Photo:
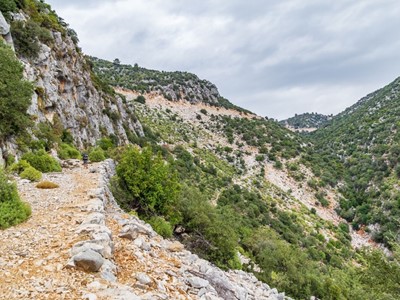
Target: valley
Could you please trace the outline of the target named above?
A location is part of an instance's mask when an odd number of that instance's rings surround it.
[[[75,31],[45,2],[34,0],[18,1],[8,0],[0,5],[0,163],[0,232],[5,242],[0,247],[0,268],[4,274],[0,281],[0,297],[7,299],[191,299],[212,300],[357,299],[399,299],[400,257],[400,130],[400,78],[367,96],[336,116],[304,113],[280,122],[260,116],[234,104],[220,94],[216,85],[189,72],[160,71],[84,55]],[[80,165],[81,157],[88,157],[92,165],[87,169]]]

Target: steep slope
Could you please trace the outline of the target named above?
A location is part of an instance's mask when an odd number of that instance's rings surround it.
[[[175,235],[192,250],[217,263],[231,265],[220,257],[229,256],[226,252],[217,258],[207,252],[207,243],[214,254],[222,251],[222,246],[208,233],[216,230],[203,223],[205,217],[202,205],[225,232],[214,233],[223,237],[225,250],[234,245],[254,261],[241,267],[251,269],[262,280],[278,287],[294,297],[302,299],[311,295],[326,296],[327,288],[325,284],[335,276],[337,267],[343,271],[340,276],[347,277],[354,263],[346,264],[355,257],[350,243],[357,247],[372,244],[367,235],[354,233],[334,210],[337,196],[332,188],[321,186],[322,180],[311,172],[304,157],[313,149],[312,145],[304,142],[302,138],[280,126],[276,122],[253,115],[246,115],[237,111],[211,106],[204,103],[190,104],[185,101],[171,101],[156,93],[143,93],[118,89],[134,107],[149,137],[147,145],[154,143],[153,149],[174,157],[173,163],[184,186],[180,200],[175,211],[182,212],[185,220],[177,225],[180,232]],[[312,267],[313,271],[303,269],[302,276],[288,270],[296,263]],[[298,258],[289,263],[279,254],[293,250],[289,256]],[[349,293],[344,286],[339,286],[337,297]],[[317,271],[319,267],[331,269],[328,273]],[[283,263],[288,269],[274,268]],[[310,285],[320,286],[322,290],[308,287]],[[258,263],[261,271],[251,264]],[[192,219],[192,213],[199,219]],[[317,275],[318,281],[312,278]],[[163,216],[170,221],[168,215]],[[266,240],[273,241],[270,245]]]
[[[373,231],[375,241],[388,243],[392,241],[399,241],[399,233],[398,218],[400,213],[398,204],[400,195],[398,182],[400,174],[400,167],[398,163],[400,152],[400,135],[399,131],[400,111],[400,78],[397,79],[385,87],[363,98],[354,105],[335,117],[325,126],[319,130],[312,136],[320,152],[332,163],[342,165],[342,172],[332,172],[331,176],[343,180],[340,189],[344,197],[341,201],[340,214],[348,220],[353,222],[353,226],[357,228],[368,224],[367,230]]]
[[[25,76],[34,86],[35,91],[28,113],[36,125],[43,124],[58,132],[67,132],[74,140],[77,147],[82,148],[94,145],[97,140],[106,136],[114,136],[122,144],[128,143],[128,136],[143,136],[142,129],[133,112],[126,107],[126,103],[94,75],[89,64],[77,45],[78,40],[74,31],[52,11],[50,6],[40,1],[31,1],[19,2],[9,1],[15,5],[8,7],[11,11],[3,11],[8,17],[11,27],[11,33],[15,47],[16,53],[25,68]],[[3,146],[13,153],[15,141],[11,140],[8,144]],[[29,148],[29,141],[24,140]]]

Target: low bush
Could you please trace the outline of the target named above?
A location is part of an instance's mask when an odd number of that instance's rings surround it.
[[[173,229],[170,223],[164,219],[165,218],[159,216],[155,216],[147,220],[148,222],[158,234],[165,238],[169,238],[172,237],[173,233]]]
[[[112,139],[108,137],[109,138],[103,138],[99,140],[98,140],[96,144],[102,149],[105,151],[109,150],[110,149],[115,147],[116,145],[116,144]]]
[[[16,21],[11,24],[11,31],[13,36],[16,52],[20,55],[24,57],[33,59],[38,57],[40,50],[40,46],[39,41],[40,41],[48,45],[50,45],[53,41],[52,35],[48,29],[40,27],[38,24],[31,20],[27,21],[29,22]]]
[[[31,181],[39,181],[42,177],[42,173],[34,168],[35,167],[30,166],[29,167],[24,170],[24,171],[20,173],[20,177],[24,179],[27,179]]]
[[[143,104],[147,103],[146,102],[146,100],[144,96],[140,95],[133,101]]]
[[[89,154],[89,160],[92,162],[97,162],[104,161],[106,158],[104,150],[99,147],[95,147]]]
[[[64,143],[62,144],[61,144],[59,149],[58,150],[58,157],[61,159],[68,159],[72,158],[75,159],[79,159],[81,158],[81,154],[80,153],[76,148],[69,144]]]
[[[39,183],[36,186],[36,188],[43,189],[51,189],[58,188],[59,186],[58,184],[48,181],[43,181]]]
[[[45,152],[46,151],[42,149],[35,152],[31,152],[27,153],[22,156],[22,159],[26,160],[31,166],[40,171],[44,173],[51,172],[59,172],[61,171],[61,167],[57,160]]]
[[[11,165],[10,170],[12,172],[14,172],[18,174],[22,173],[24,170],[31,166],[27,161],[22,159],[17,163],[13,163],[15,164]]]
[[[200,111],[202,114],[207,115],[207,110],[205,109],[201,109]]]
[[[17,191],[16,185],[10,182],[2,169],[0,169],[0,229],[4,229],[22,222],[26,220],[31,214],[31,210],[30,206],[26,203],[21,201]]]

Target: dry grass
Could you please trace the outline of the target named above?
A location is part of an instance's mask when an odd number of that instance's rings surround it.
[[[45,189],[51,189],[58,188],[59,186],[58,184],[48,181],[43,181],[39,183],[36,186],[36,188]]]

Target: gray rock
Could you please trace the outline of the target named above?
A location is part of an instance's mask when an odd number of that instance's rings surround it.
[[[85,220],[81,223],[84,224],[92,224],[105,225],[105,218],[104,214],[98,213],[99,212],[94,212],[85,218]]]
[[[117,279],[115,275],[117,272],[117,268],[111,261],[107,260],[103,263],[103,264],[100,270],[101,274],[101,277],[106,280],[112,282],[116,282],[117,280]]]
[[[98,198],[97,198],[90,200],[85,210],[91,212],[104,212],[104,205],[103,201]]]
[[[3,36],[7,35],[10,31],[10,26],[6,21],[2,13],[0,11],[0,35],[4,35]]]
[[[79,234],[85,233],[92,234],[99,233],[103,233],[107,234],[110,238],[112,238],[112,234],[111,230],[107,227],[103,225],[93,224],[81,224],[76,232]]]
[[[137,275],[136,273],[136,278],[141,284],[146,285],[150,285],[152,283],[152,279],[150,277],[143,273],[138,273]]]
[[[71,252],[71,256],[77,255],[78,253],[83,252],[87,250],[91,250],[98,253],[105,258],[111,258],[112,256],[112,248],[107,245],[102,245],[101,243],[82,241],[84,242],[79,242],[72,247]]]
[[[96,272],[100,269],[104,262],[105,261],[103,257],[98,253],[92,250],[87,250],[85,251],[80,253],[74,256],[73,259],[75,266],[84,269],[85,271]]]
[[[119,235],[119,237],[126,238],[131,240],[135,240],[139,235],[140,234],[146,235],[150,237],[152,237],[155,235],[154,231],[150,228],[148,228],[145,226],[137,223],[133,224],[134,223],[129,223],[124,225]]]
[[[232,283],[228,279],[223,272],[215,269],[207,274],[206,273],[206,278],[212,286],[217,292],[219,296],[224,298],[225,299],[237,299],[236,290]]]
[[[195,288],[197,288],[199,289],[207,287],[209,284],[210,283],[206,280],[198,277],[191,277],[187,280],[189,284],[189,285]]]

